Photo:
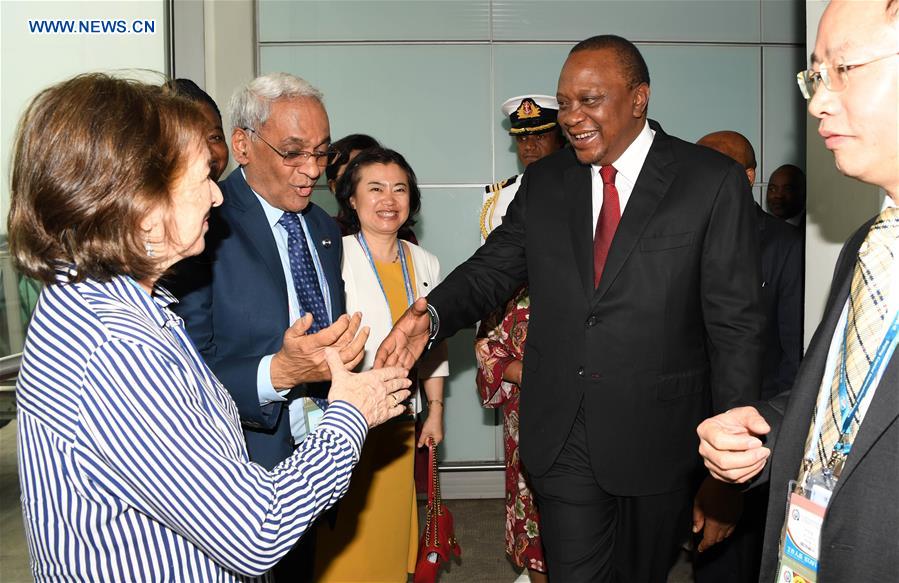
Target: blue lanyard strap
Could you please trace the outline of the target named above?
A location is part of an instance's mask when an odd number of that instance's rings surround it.
[[[397,238],[399,260],[401,264],[405,291],[407,299],[407,305],[412,305],[416,299],[412,289],[411,278],[408,268],[403,242]],[[388,304],[388,313],[390,309],[389,301],[369,247],[366,242],[363,233],[360,231],[356,236],[377,280],[385,300]]]
[[[897,333],[899,333],[899,311],[897,311],[886,333],[877,350],[859,391],[854,405],[850,409],[848,393],[846,363],[846,347],[849,324],[844,328],[839,375],[838,396],[841,418],[840,438],[835,446],[835,450],[846,455],[851,449],[851,443],[843,443],[843,436],[847,435],[850,428],[857,415],[858,410],[884,362],[888,361],[892,355],[897,345]]]

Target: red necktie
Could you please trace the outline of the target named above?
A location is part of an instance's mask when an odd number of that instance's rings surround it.
[[[596,226],[593,249],[594,253],[594,288],[598,287],[614,235],[620,220],[620,210],[618,190],[615,185],[615,179],[617,171],[613,166],[608,165],[601,168],[600,175],[603,181],[603,202]]]

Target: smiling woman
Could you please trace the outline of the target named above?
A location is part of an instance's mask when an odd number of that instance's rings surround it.
[[[346,291],[347,311],[362,311],[364,324],[371,328],[361,368],[365,369],[373,364],[376,349],[394,323],[416,298],[426,295],[440,281],[439,260],[419,246],[397,239],[399,230],[412,225],[422,203],[415,174],[403,156],[394,151],[377,147],[360,152],[349,164],[337,184],[337,197],[352,234],[343,238],[344,253],[342,271]],[[413,475],[413,460],[416,443],[414,421],[411,415],[372,432],[355,478],[332,528],[318,528],[315,581],[320,583],[381,582],[403,581],[414,569],[417,550],[418,530]],[[443,439],[443,400],[444,378],[449,374],[445,345],[439,344],[419,363],[418,372],[428,403],[428,412],[417,445],[422,446],[430,439],[439,444]],[[409,407],[413,414],[421,410],[417,393]]]
[[[35,581],[182,581],[190,572],[197,581],[238,581],[264,573],[295,544],[315,518],[344,494],[368,428],[403,412],[396,403],[408,397],[406,371],[396,368],[354,375],[346,371],[336,351],[327,355],[332,374],[331,403],[318,425],[289,458],[270,472],[249,460],[236,405],[188,339],[181,319],[168,309],[174,298],[156,282],[178,260],[202,252],[209,211],[222,202],[221,192],[210,178],[210,152],[204,141],[207,122],[195,104],[157,87],[90,73],[53,86],[36,97],[21,120],[15,145],[9,230],[10,247],[20,272],[45,282],[28,331],[17,385],[19,462],[23,512]]]

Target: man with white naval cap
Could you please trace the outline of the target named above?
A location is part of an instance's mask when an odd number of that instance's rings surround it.
[[[565,142],[557,123],[558,105],[555,97],[534,94],[514,97],[505,101],[501,107],[503,114],[510,118],[511,124],[509,135],[515,137],[517,156],[523,168],[561,148]],[[489,233],[500,224],[508,206],[514,197],[519,185],[519,174],[502,181],[486,186],[483,206],[480,215],[481,241],[485,240]]]

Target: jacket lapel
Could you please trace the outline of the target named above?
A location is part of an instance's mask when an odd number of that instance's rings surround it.
[[[278,288],[284,291],[286,303],[286,280],[272,231],[261,205],[245,180],[239,167],[231,173],[225,182],[226,198],[236,216],[236,220],[232,221],[232,228],[241,231],[245,237],[252,245],[259,256],[261,263],[266,266]]]
[[[590,297],[593,293],[593,238],[592,207],[592,180],[590,167],[574,162],[563,172],[564,186],[568,199],[568,218],[569,230],[572,241],[574,256],[586,298]]]
[[[676,175],[677,165],[670,146],[670,139],[655,122],[651,121],[651,127],[656,133],[651,147],[628,201],[613,239],[599,285],[592,297],[592,304],[594,308],[606,293],[631,254],[647,224],[654,214],[659,203],[668,190]]]

